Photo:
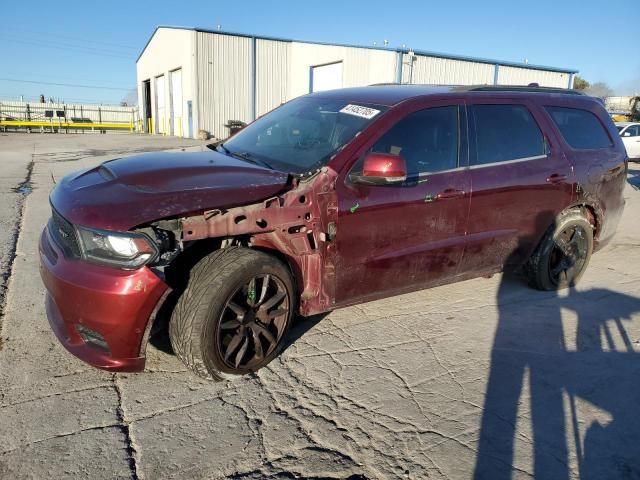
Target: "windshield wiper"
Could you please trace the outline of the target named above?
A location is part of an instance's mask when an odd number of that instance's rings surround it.
[[[258,165],[264,166],[272,170],[275,170],[270,164],[263,160],[253,157],[250,153],[246,152],[234,152],[230,150],[222,144],[217,145],[222,148],[227,155]]]

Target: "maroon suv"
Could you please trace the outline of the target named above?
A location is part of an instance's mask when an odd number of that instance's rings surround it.
[[[63,179],[51,193],[52,216],[41,237],[41,274],[47,289],[47,313],[54,332],[69,351],[98,368],[120,371],[142,371],[146,344],[158,310],[176,296],[168,328],[172,347],[181,360],[198,375],[216,379],[257,370],[275,357],[295,313],[307,316],[374,299],[522,267],[533,287],[550,291],[575,284],[587,266],[591,253],[610,241],[623,209],[627,160],[624,147],[609,116],[597,100],[570,91],[539,88],[497,87],[444,88],[394,85],[339,90],[309,95],[293,100],[252,123],[229,140],[204,152],[148,154],[110,161]]]

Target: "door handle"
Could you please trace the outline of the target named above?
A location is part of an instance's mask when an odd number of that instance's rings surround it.
[[[439,199],[446,199],[459,197],[464,196],[465,192],[464,190],[457,189],[451,188],[449,188],[437,194],[436,198]]]
[[[546,181],[553,184],[560,183],[566,180],[567,180],[568,176],[564,174],[559,174],[555,173],[547,177]]]

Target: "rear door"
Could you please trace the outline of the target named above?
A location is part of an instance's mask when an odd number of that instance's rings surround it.
[[[526,101],[512,99],[490,100],[481,99],[470,101],[468,106],[471,144],[470,165],[472,188],[471,204],[468,224],[467,245],[464,252],[461,269],[471,276],[486,274],[498,271],[508,264],[517,264],[523,261],[533,249],[544,231],[553,221],[556,215],[570,203],[572,196],[572,171],[571,166],[559,147],[559,141],[549,127],[548,120],[540,108]]]
[[[400,154],[407,162],[408,177],[406,183],[390,186],[358,185],[350,182],[348,175],[344,182],[338,181],[339,216],[337,240],[338,258],[336,300],[340,304],[379,297],[450,281],[457,273],[464,245],[464,237],[469,204],[469,174],[466,168],[468,152],[464,103],[448,101],[430,104],[429,108],[414,109],[399,120],[385,132],[381,132],[366,145],[357,156],[358,160],[349,171],[358,174],[367,152]]]

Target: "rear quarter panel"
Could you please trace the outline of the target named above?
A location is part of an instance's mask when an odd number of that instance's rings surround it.
[[[611,240],[615,232],[624,208],[624,200],[623,193],[626,181],[627,165],[628,160],[625,148],[613,122],[600,102],[593,98],[580,96],[575,98],[563,96],[551,102],[545,101],[543,106],[555,106],[580,109],[590,111],[598,118],[611,140],[611,144],[608,148],[590,149],[575,149],[570,146],[550,117],[550,123],[555,130],[569,161],[575,172],[575,185],[576,195],[574,204],[587,206],[592,209],[595,215],[596,225],[595,250],[602,248]]]

